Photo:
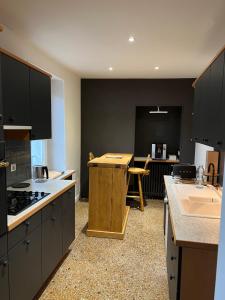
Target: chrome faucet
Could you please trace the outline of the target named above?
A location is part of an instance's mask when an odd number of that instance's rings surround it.
[[[211,175],[212,179],[212,185],[214,186],[215,171],[215,167],[213,163],[209,163],[208,168],[208,175],[211,174],[211,167],[212,167],[212,175]]]

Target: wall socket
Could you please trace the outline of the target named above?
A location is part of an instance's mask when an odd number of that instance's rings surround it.
[[[11,172],[17,171],[16,170],[16,163],[12,163],[14,164],[11,164]]]

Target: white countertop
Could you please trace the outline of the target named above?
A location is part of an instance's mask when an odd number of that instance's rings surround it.
[[[56,171],[58,170],[49,170],[49,178],[52,179],[64,179],[74,174],[75,172],[75,170],[58,171]]]
[[[172,176],[164,176],[169,205],[172,225],[176,245],[181,246],[186,246],[200,248],[217,248],[219,240],[220,219],[197,217],[187,216],[182,214],[179,206],[178,199],[178,195],[176,198],[175,190],[173,186],[175,184]],[[194,184],[186,184],[185,186],[184,193],[186,193],[187,189],[193,190]],[[205,193],[207,191],[202,191]]]
[[[49,179],[44,182],[40,183],[34,182],[36,181],[31,179],[26,181],[24,181],[30,183],[30,187],[18,189],[8,188],[8,190],[32,191],[34,192],[36,191],[49,193],[51,194],[47,196],[33,205],[29,207],[20,213],[15,216],[8,215],[8,231],[10,231],[21,223],[41,209],[49,203],[51,202],[66,191],[75,186],[76,181],[74,180]]]

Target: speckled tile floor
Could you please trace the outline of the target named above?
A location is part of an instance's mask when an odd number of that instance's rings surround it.
[[[168,290],[166,274],[166,266],[163,233],[163,205],[162,201],[156,201],[148,201],[148,205],[143,213],[135,209],[131,209],[129,215],[125,238],[123,241],[119,240],[94,238],[88,238],[82,230],[87,222],[88,204],[83,202],[76,203],[76,239],[71,248],[71,251],[60,267],[39,299],[42,300],[112,300],[134,300],[138,299],[149,300],[168,300]]]

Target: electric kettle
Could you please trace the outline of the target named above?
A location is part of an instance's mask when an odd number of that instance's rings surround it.
[[[49,177],[48,171],[48,167],[43,165],[35,165],[31,168],[33,169],[32,175],[33,173],[33,179],[41,179],[45,178],[48,179]]]

